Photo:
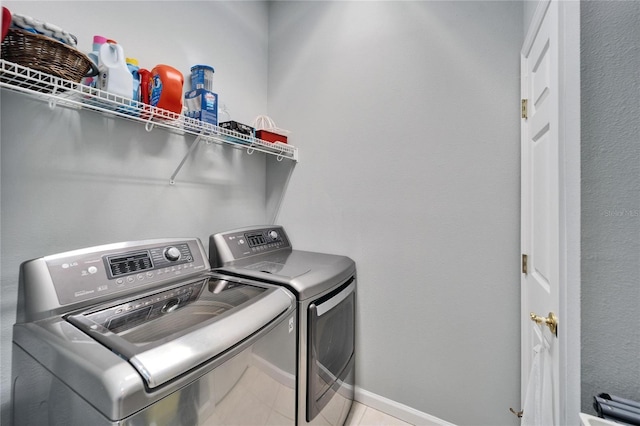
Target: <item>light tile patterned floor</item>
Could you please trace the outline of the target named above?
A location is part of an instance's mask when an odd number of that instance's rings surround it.
[[[205,425],[229,424],[246,425],[276,425],[293,424],[295,416],[295,380],[287,380],[283,375],[276,375],[268,368],[264,360],[256,364],[255,358],[246,359],[251,356],[248,352],[243,356],[238,356],[224,364],[225,368],[216,370],[218,384],[226,384],[230,387],[227,392],[222,386],[219,390],[224,397],[211,407],[211,412],[206,414]],[[358,402],[354,401],[344,426],[414,426],[406,422]],[[326,426],[335,425],[339,419],[343,417],[349,401],[337,394],[313,421],[314,426]],[[283,379],[286,383],[281,383]]]
[[[349,415],[345,423],[345,426],[412,426],[412,425],[382,412],[362,404],[354,401]]]

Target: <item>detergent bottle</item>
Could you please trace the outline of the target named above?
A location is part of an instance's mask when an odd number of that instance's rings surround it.
[[[100,89],[127,99],[131,99],[133,94],[133,77],[128,68],[122,46],[111,41],[108,41],[101,45],[99,53],[99,87]]]
[[[140,88],[139,93],[140,97],[139,101],[145,104],[150,104],[149,91],[150,87],[151,71],[150,71],[141,67],[138,71],[140,79]]]
[[[157,65],[152,69],[150,77],[149,88],[150,105],[178,114],[182,114],[183,98],[183,88],[184,78],[182,73],[176,69],[168,65]]]
[[[151,75],[151,71],[150,71],[141,67],[138,71],[140,78],[140,88],[139,93],[140,97],[139,101],[143,104],[141,107],[144,111],[149,111],[149,106],[150,100],[149,95]],[[149,116],[148,112],[141,114],[144,119],[148,118]]]
[[[132,99],[135,101],[140,101],[140,84],[141,80],[139,70],[139,64],[137,59],[133,58],[126,58],[126,63],[130,73],[131,73],[133,80],[133,86]]]
[[[95,65],[99,67],[99,51],[102,44],[106,43],[107,39],[105,37],[98,35],[94,35],[93,40],[92,51],[87,55],[92,61]],[[99,77],[95,76],[96,77],[85,77],[83,80],[83,84],[91,87],[96,88]]]

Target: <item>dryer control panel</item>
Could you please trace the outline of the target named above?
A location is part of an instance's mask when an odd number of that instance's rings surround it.
[[[216,267],[229,262],[257,255],[285,249],[291,251],[291,245],[284,229],[280,226],[266,226],[255,228],[244,228],[228,232],[211,235],[209,248],[210,260],[212,267]]]

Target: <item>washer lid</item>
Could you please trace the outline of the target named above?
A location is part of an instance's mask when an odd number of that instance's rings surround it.
[[[220,355],[236,345],[253,336],[293,307],[294,300],[290,294],[284,289],[213,274],[212,278],[188,283],[184,285],[120,304],[66,317],[69,322],[129,362],[139,373],[149,388],[157,387]]]

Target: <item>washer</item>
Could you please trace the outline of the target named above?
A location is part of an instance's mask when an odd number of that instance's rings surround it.
[[[267,225],[240,229],[210,235],[209,250],[210,262],[215,271],[234,276],[282,286],[293,292],[297,299],[298,307],[297,424],[321,424],[342,425],[347,417],[353,401],[355,372],[355,331],[356,267],[354,261],[345,256],[294,250],[283,227]]]
[[[198,238],[149,240],[106,245],[68,252],[27,261],[21,265],[17,322],[13,328],[12,369],[14,425],[114,425],[295,424],[296,348],[296,303],[293,294],[281,287],[211,272],[206,252]]]

